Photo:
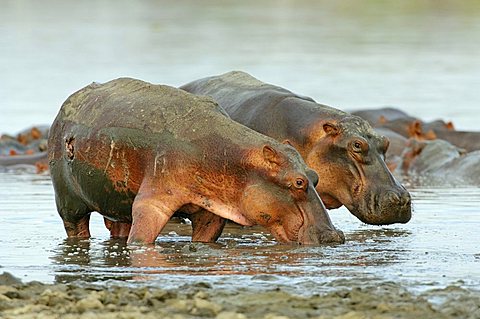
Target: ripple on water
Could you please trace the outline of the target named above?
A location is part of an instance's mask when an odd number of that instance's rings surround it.
[[[415,209],[412,220],[407,224],[384,226],[363,225],[344,209],[334,210],[330,214],[334,224],[345,231],[347,242],[343,245],[313,247],[277,245],[271,235],[259,227],[243,228],[229,223],[217,244],[190,243],[190,225],[177,220],[169,223],[153,248],[144,247],[131,249],[121,240],[110,239],[100,216],[93,213],[91,229],[93,236],[90,240],[68,240],[55,210],[53,190],[49,177],[4,171],[0,176],[0,232],[9,234],[0,241],[0,264],[4,269],[26,280],[38,280],[46,282],[71,282],[80,280],[87,282],[108,282],[115,281],[138,285],[158,284],[167,287],[190,283],[203,282],[221,287],[266,287],[272,284],[302,292],[308,287],[310,292],[329,289],[329,282],[341,286],[341,280],[357,280],[361,282],[392,281],[405,283],[412,289],[439,287],[454,283],[461,286],[476,287],[480,286],[480,235],[479,188],[435,189],[419,188],[411,190]]]

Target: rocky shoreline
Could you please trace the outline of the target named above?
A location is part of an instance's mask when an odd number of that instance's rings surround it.
[[[38,282],[23,283],[9,274],[5,273],[0,277],[0,318],[10,319],[37,318],[100,318],[170,318],[174,319],[195,318],[237,319],[248,318],[280,319],[293,318],[341,318],[345,319],[364,318],[480,318],[480,292],[454,286],[438,289],[432,289],[417,295],[410,293],[400,285],[392,282],[372,285],[359,285],[357,281],[348,288],[343,287],[327,293],[308,296],[300,296],[292,294],[274,286],[269,289],[261,291],[246,288],[234,289],[228,291],[216,289],[209,284],[201,282],[193,285],[167,290],[155,287],[146,287],[111,285],[92,285],[83,283],[67,284],[46,284]]]

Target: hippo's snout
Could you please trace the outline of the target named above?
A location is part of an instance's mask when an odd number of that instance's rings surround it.
[[[341,244],[345,243],[345,237],[343,232],[339,230],[335,229],[332,231],[326,232],[322,234],[321,242],[324,243]]]
[[[362,222],[373,225],[385,225],[397,223],[407,223],[411,218],[411,198],[409,193],[403,186],[397,185],[399,186],[385,190],[375,189],[372,190],[359,200],[355,206],[348,207],[353,214],[359,218]]]
[[[401,188],[388,190],[383,192],[376,196],[373,196],[372,201],[366,206],[369,208],[366,213],[358,217],[363,221],[369,224],[378,225],[384,225],[396,223],[407,223],[411,218],[411,197],[407,190],[402,187]]]
[[[314,226],[310,226],[306,232],[306,239],[302,241],[305,244],[341,244],[345,243],[345,237],[343,232],[335,228],[326,230],[327,229],[320,229]]]
[[[411,198],[409,193],[407,192],[403,192],[399,193],[392,191],[388,191],[385,197],[385,202],[386,200],[387,204],[392,204],[396,206],[403,207],[410,207],[411,205]]]
[[[411,197],[407,190],[403,190],[401,191],[387,191],[384,196],[381,197],[379,205],[381,214],[385,216],[388,222],[392,223],[407,223],[411,218]]]

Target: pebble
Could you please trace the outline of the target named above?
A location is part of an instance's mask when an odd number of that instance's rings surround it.
[[[77,301],[76,306],[79,312],[83,313],[84,312],[91,310],[104,308],[104,306],[101,301],[90,296],[87,297],[87,298]]]

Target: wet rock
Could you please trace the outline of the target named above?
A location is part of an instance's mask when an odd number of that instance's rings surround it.
[[[22,284],[22,281],[18,278],[7,272],[3,272],[0,276],[0,285],[10,286],[13,285],[18,285]]]
[[[269,314],[265,315],[264,319],[290,319],[289,317],[285,316],[278,315],[274,314]]]
[[[208,299],[208,294],[204,291],[200,291],[196,293],[194,297],[194,298],[198,299],[196,298],[201,299]]]
[[[46,289],[40,296],[38,303],[41,304],[51,307],[54,306],[61,305],[69,301],[73,301],[71,300],[73,299],[64,292],[58,291],[53,291],[49,289]]]
[[[194,306],[192,309],[191,314],[193,315],[205,317],[213,317],[217,315],[222,309],[222,306],[219,305],[215,303],[204,299],[196,298],[194,300]]]
[[[247,317],[243,314],[235,312],[225,311],[224,312],[220,312],[215,318],[216,319],[247,319]]]
[[[175,312],[184,313],[189,313],[193,308],[193,303],[191,300],[177,299],[171,299],[166,302],[168,308]]]
[[[76,302],[76,306],[77,310],[81,313],[92,310],[100,309],[104,308],[104,306],[101,301],[94,296],[90,296],[85,299],[82,299]]]

